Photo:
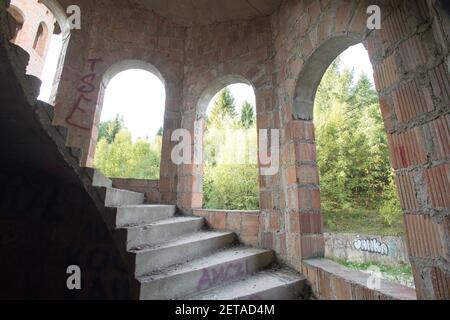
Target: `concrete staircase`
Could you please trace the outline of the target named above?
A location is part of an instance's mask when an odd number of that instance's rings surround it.
[[[235,234],[231,232],[208,230],[203,218],[176,215],[176,207],[171,205],[146,205],[143,194],[112,188],[112,181],[103,176],[100,172],[94,171],[93,186],[103,192],[105,206],[111,208],[114,216],[116,230],[126,230],[127,237],[126,250],[135,257],[135,276],[140,286],[140,299],[147,300],[181,299],[204,300],[231,300],[298,299],[306,297],[307,287],[303,276],[288,269],[276,266],[274,253],[271,251],[244,246],[239,243]]]

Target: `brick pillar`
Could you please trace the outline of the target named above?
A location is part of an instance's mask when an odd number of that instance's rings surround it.
[[[287,231],[287,250],[291,261],[295,263],[307,258],[318,257],[323,257],[324,253],[323,220],[320,210],[320,200],[319,173],[316,156],[316,147],[313,121],[292,120],[287,124],[286,135],[286,150],[289,161],[285,162],[283,170],[284,174],[284,181],[287,187],[286,229]]]
[[[449,245],[450,175],[449,171],[450,149],[450,118],[449,114],[450,94],[450,75],[445,63],[446,53],[435,39],[437,34],[428,22],[438,18],[431,16],[426,3],[422,1],[407,1],[385,8],[387,14],[380,30],[374,33],[368,40],[369,52],[374,65],[376,86],[381,98],[381,109],[387,132],[392,165],[395,170],[395,178],[404,215],[407,243],[419,299],[450,299],[450,250]]]
[[[203,117],[198,117],[198,119],[195,111],[192,110],[184,113],[181,128],[188,130],[192,139],[191,148],[191,163],[180,165],[178,170],[179,174],[179,179],[177,193],[177,203],[181,210],[187,214],[191,214],[193,209],[201,209],[203,204],[203,163],[194,163],[195,145],[203,146],[203,135],[205,123]]]

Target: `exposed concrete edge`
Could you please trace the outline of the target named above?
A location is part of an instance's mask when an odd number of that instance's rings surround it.
[[[261,211],[259,210],[230,210],[212,209],[194,209],[192,210],[196,212],[200,212],[219,213],[224,213],[222,212],[229,213],[242,213],[257,214],[259,215]]]
[[[370,275],[365,273],[347,268],[327,259],[311,259],[302,261],[303,267],[303,274],[307,277],[316,296],[320,299],[336,299],[357,300],[358,298],[355,294],[355,290],[361,289],[370,293],[377,299],[384,300],[384,299],[395,300],[417,300],[416,291],[411,288],[382,279],[380,280],[380,288],[373,290],[368,287],[368,282]],[[316,270],[315,275],[307,270],[312,268]],[[326,281],[328,286],[327,288],[329,292],[325,292],[324,287]],[[343,296],[341,292],[346,292],[348,296]],[[336,280],[339,281],[339,288],[337,288]],[[326,296],[330,294],[332,296]],[[344,286],[342,284],[343,280]]]

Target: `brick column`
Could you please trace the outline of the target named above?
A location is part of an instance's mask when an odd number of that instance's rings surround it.
[[[319,175],[316,156],[316,147],[313,121],[291,120],[288,124],[286,131],[286,137],[285,152],[288,152],[288,161],[283,165],[284,179],[287,189],[286,227],[287,233],[287,248],[290,259],[295,263],[307,258],[318,257],[323,257],[324,253],[323,220],[320,210],[320,198]]]
[[[450,75],[445,62],[446,51],[435,39],[437,34],[428,23],[438,18],[431,15],[426,3],[421,1],[413,2],[402,2],[393,7],[386,8],[387,14],[380,31],[369,38],[369,51],[374,65],[376,86],[381,98],[381,109],[387,131],[392,165],[395,170],[395,178],[401,203],[403,209],[409,255],[413,269],[418,298],[423,299],[450,299],[450,250],[449,246],[450,178],[449,168],[450,152],[450,118],[449,114],[450,94]],[[439,25],[440,21],[433,21]]]

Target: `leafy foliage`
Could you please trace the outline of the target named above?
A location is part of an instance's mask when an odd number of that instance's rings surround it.
[[[123,117],[116,115],[115,119],[105,122],[100,123],[98,141],[103,140],[101,139],[106,139],[109,144],[111,144],[115,139],[117,135],[121,130],[126,128],[125,127]]]
[[[259,173],[257,164],[256,148],[257,142],[256,119],[253,105],[247,102],[242,107],[240,117],[235,111],[235,100],[228,88],[224,88],[219,94],[207,122],[204,139],[205,156],[204,177],[204,207],[210,209],[245,210],[257,210],[259,206]]]
[[[105,174],[110,177],[121,178],[150,179],[159,179],[161,155],[162,137],[158,135],[152,142],[140,139],[133,143],[131,134],[127,129],[123,129],[123,120],[122,122],[122,128],[118,133],[111,136],[103,136],[98,143],[94,162],[94,166],[99,169]],[[110,124],[100,124],[108,129],[115,126]],[[113,142],[108,142],[110,137],[114,137]]]
[[[208,118],[207,124],[210,126],[221,127],[222,121],[228,121],[235,120],[237,115],[236,111],[235,100],[231,93],[230,88],[223,88],[219,93],[215,101],[214,100],[214,105],[210,115]]]
[[[330,67],[325,74],[318,89],[315,104],[315,121],[317,136],[318,164],[320,171],[322,206],[326,219],[326,224],[329,229],[335,229],[336,225],[333,215],[337,213],[351,215],[356,212],[362,219],[375,220],[387,227],[398,225],[401,220],[401,211],[392,176],[386,135],[379,108],[377,92],[373,89],[368,77],[364,74],[353,86],[353,72],[345,69],[341,71],[339,58]],[[362,228],[355,224],[354,229]],[[356,215],[353,220],[358,222]]]
[[[254,107],[247,101],[243,104],[241,114],[240,124],[243,128],[248,129],[254,125],[255,123],[255,116]]]

